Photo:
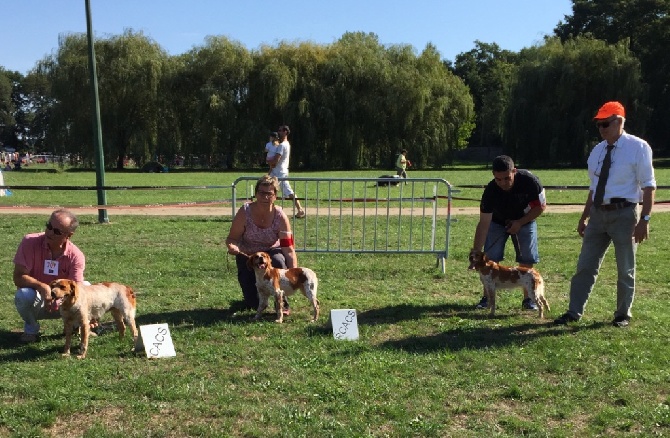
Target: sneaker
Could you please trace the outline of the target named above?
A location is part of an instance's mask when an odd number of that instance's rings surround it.
[[[20,342],[28,344],[28,343],[32,343],[37,342],[38,338],[38,334],[33,334],[23,333],[20,337]]]
[[[525,298],[522,302],[522,309],[527,310],[538,310],[538,307],[536,303],[530,298]]]
[[[628,326],[630,322],[630,318],[626,316],[617,316],[619,317],[615,317],[611,324],[616,327],[623,328]]]
[[[570,314],[566,312],[558,318],[554,320],[554,324],[557,325],[566,325],[570,322],[574,322],[579,320],[580,319],[574,317]]]
[[[487,309],[488,307],[488,300],[486,296],[483,296],[480,301],[475,307],[477,309]]]
[[[299,218],[297,219],[304,218],[306,216],[306,212],[302,209],[295,214],[295,218]]]

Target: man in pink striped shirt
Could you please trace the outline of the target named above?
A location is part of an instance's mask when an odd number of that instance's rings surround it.
[[[68,210],[58,209],[52,213],[43,232],[25,235],[17,250],[14,260],[14,268],[13,279],[17,289],[15,296],[15,304],[18,312],[24,321],[24,331],[20,338],[22,342],[28,343],[37,341],[40,328],[38,320],[60,318],[58,304],[51,299],[50,281],[62,278],[84,283],[85,257],[81,250],[70,241],[79,224],[77,217]]]

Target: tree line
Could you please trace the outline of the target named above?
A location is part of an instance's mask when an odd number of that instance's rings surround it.
[[[599,137],[591,119],[597,108],[606,100],[620,100],[628,111],[627,130],[648,139],[658,155],[666,154],[670,133],[664,123],[670,116],[670,54],[665,43],[670,42],[670,0],[573,0],[573,10],[542,43],[516,53],[500,49],[495,43],[475,42],[475,49],[458,55],[454,61],[444,60],[430,43],[419,54],[409,45],[383,45],[374,33],[348,32],[333,44],[295,43],[284,42],[250,51],[236,41],[220,36],[207,37],[203,45],[173,57],[144,34],[129,30],[120,35],[95,40],[105,164],[120,169],[128,156],[140,163],[182,155],[188,163],[233,169],[258,165],[269,132],[281,124],[291,125],[292,169],[334,169],[391,168],[398,150],[409,149],[414,165],[436,169],[452,162],[458,151],[470,146],[498,146],[525,166],[581,166]],[[62,35],[56,52],[39,61],[27,76],[0,68],[0,142],[21,149],[80,157],[85,166],[94,163],[92,109],[86,34]]]

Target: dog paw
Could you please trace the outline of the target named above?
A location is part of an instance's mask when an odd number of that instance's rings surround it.
[[[63,354],[62,352],[62,357],[68,357],[70,356],[70,352],[64,352]]]
[[[80,360],[85,359],[86,355],[85,354],[81,354],[76,356],[78,360],[79,359]]]

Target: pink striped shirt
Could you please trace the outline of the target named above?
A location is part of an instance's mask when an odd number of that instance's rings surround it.
[[[246,219],[244,232],[238,246],[242,252],[249,254],[260,251],[266,251],[280,246],[279,235],[282,219],[285,215],[281,207],[274,205],[275,213],[271,225],[266,228],[258,227],[252,220],[249,204],[245,204],[244,208]]]
[[[44,267],[46,260],[51,260],[51,252],[47,244],[45,232],[30,234],[25,235],[17,250],[14,259],[14,263],[24,267],[29,271],[29,275],[41,282],[48,283],[56,279],[64,278],[80,282],[84,282],[85,257],[78,247],[69,240],[66,241],[65,251],[61,256],[57,258],[58,266],[57,274],[53,275],[46,274]]]

